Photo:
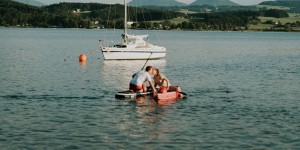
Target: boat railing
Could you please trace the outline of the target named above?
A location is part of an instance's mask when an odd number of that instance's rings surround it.
[[[99,40],[100,44],[100,47],[114,47],[115,43],[112,41]]]

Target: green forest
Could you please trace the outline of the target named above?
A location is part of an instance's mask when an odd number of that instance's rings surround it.
[[[137,29],[143,29],[174,30],[221,30],[225,31],[230,30],[250,30],[251,25],[266,24],[273,24],[272,28],[267,29],[272,30],[293,31],[293,27],[299,28],[300,22],[298,21],[287,24],[278,24],[271,20],[264,21],[263,23],[259,17],[285,18],[290,17],[286,10],[270,9],[255,10],[252,8],[248,10],[244,8],[224,11],[226,10],[222,6],[222,11],[185,13],[181,11],[177,11],[182,8],[167,8],[161,9],[158,7],[147,8],[137,7],[128,7],[128,18],[132,23],[130,28]],[[62,3],[39,7],[32,6],[8,0],[0,0],[0,26],[5,27],[31,27],[54,28],[111,28],[120,29],[124,28],[124,9],[123,5],[117,4],[83,3]],[[193,6],[193,10],[199,9],[203,10],[204,6],[197,7]],[[173,22],[174,19],[178,21]],[[207,6],[206,8],[211,8]]]

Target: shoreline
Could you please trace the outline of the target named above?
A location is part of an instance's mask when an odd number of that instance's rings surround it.
[[[227,32],[297,32],[295,33],[300,32],[300,30],[291,30],[287,31],[283,30],[275,30],[265,29],[261,29],[253,30],[255,29],[245,30],[190,30],[176,29],[166,30],[160,29],[158,30],[167,31],[205,31],[210,31]],[[59,28],[61,27],[53,28],[55,27],[51,28],[37,27],[27,26],[29,27],[19,26],[11,26],[7,27],[3,26],[0,26],[0,28],[17,28],[24,29],[28,28],[33,29],[78,29],[95,30],[111,30],[109,29],[115,30],[112,28],[80,28]],[[130,29],[133,30],[154,30],[152,29]],[[119,30],[123,30],[121,29],[116,29]]]

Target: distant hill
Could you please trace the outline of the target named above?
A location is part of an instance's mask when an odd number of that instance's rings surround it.
[[[295,7],[299,7],[300,1],[300,0],[278,0],[276,1],[265,1],[260,3],[259,5],[267,5],[278,6],[282,6]]]
[[[130,6],[138,6],[136,7],[141,6],[187,6],[187,4],[179,2],[175,0],[133,0],[127,4]]]
[[[39,6],[37,7],[44,6],[45,6],[45,4],[35,0],[12,0],[14,1],[26,4],[34,6]]]
[[[271,6],[284,7],[288,7],[288,9],[286,11],[290,13],[300,13],[300,0],[278,0],[276,1],[266,1],[259,4],[260,5],[264,5],[262,6],[267,5]],[[275,8],[270,7],[273,9]]]
[[[196,0],[196,1],[190,4],[191,5],[197,5],[201,6],[203,5],[218,6],[238,6],[240,5],[229,0]]]
[[[275,0],[278,1],[296,1],[300,2],[300,0]]]

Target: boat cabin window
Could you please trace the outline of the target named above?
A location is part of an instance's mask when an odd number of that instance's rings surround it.
[[[128,46],[125,45],[117,44],[115,45],[114,46],[114,47],[121,48],[126,48]]]

